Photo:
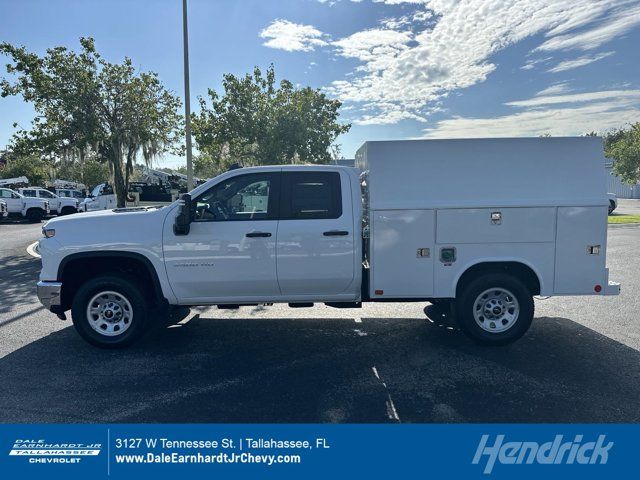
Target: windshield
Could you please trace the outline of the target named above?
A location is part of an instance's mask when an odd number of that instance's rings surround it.
[[[94,196],[99,196],[104,185],[105,184],[99,184],[93,189],[91,195]]]

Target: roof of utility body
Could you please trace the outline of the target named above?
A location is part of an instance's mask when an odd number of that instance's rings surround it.
[[[382,141],[366,142],[356,153],[356,167],[367,171],[370,196],[370,209],[442,208],[512,206],[606,205],[606,181],[602,140],[598,137],[540,137],[535,138],[436,139],[432,140]]]

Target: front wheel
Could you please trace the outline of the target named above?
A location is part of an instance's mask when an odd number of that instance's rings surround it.
[[[504,345],[513,342],[523,336],[529,328],[532,322],[534,313],[534,303],[530,290],[517,278],[508,274],[498,273],[489,273],[475,279],[464,286],[460,296],[456,302],[456,315],[460,328],[469,336],[478,342],[489,345]]]
[[[60,214],[62,216],[64,216],[76,213],[78,211],[73,207],[66,206],[68,207],[62,207]]]
[[[36,223],[37,223],[41,222],[44,217],[44,211],[38,208],[33,208],[29,210],[28,210],[26,215],[29,222]]]
[[[130,279],[111,275],[105,275],[91,280],[86,283],[77,291],[72,304],[72,317],[75,328],[84,340],[96,346],[104,348],[121,348],[131,344],[143,334],[147,323],[148,311],[148,305],[141,291]]]

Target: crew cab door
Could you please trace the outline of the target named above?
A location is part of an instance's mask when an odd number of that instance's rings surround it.
[[[354,278],[354,225],[349,178],[337,171],[283,171],[283,177],[277,245],[277,263],[278,281],[283,295],[311,295],[316,297],[329,296],[344,293],[352,283]]]
[[[59,212],[60,208],[60,199],[55,195],[47,190],[40,189],[36,190],[37,198],[39,198],[49,202],[50,208],[51,210],[55,210]]]
[[[23,208],[23,201],[21,197],[10,189],[0,189],[0,198],[5,201],[7,205],[7,209],[9,213],[21,213]]]
[[[242,174],[226,178],[192,200],[196,206],[196,220],[191,223],[189,234],[177,236],[173,233],[172,222],[166,222],[164,229],[164,255],[168,278],[174,293],[180,303],[241,303],[280,295],[276,274],[276,243],[278,223],[278,209],[280,173],[272,171]]]

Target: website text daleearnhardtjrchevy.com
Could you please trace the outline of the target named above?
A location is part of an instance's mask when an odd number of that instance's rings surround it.
[[[115,455],[115,463],[122,464],[263,464],[269,466],[277,464],[299,464],[302,460],[300,455],[253,454],[248,452],[238,453],[203,454],[199,452],[192,454],[187,454],[174,452],[170,453],[157,453],[149,452],[145,454],[119,454]]]
[[[116,438],[113,444],[115,450],[113,458],[116,464],[262,464],[267,466],[279,464],[299,464],[303,461],[301,453],[319,449],[325,451],[331,447],[325,438],[285,440],[270,438],[223,438],[203,440],[178,440],[166,438],[142,438]]]

